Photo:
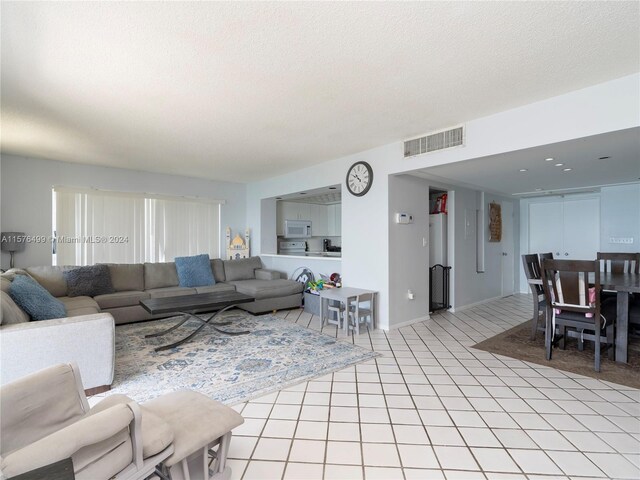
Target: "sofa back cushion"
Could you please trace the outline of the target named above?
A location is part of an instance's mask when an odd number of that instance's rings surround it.
[[[262,268],[260,257],[252,257],[244,259],[228,260],[224,261],[224,268],[226,281],[246,280],[255,278],[255,269]]]
[[[68,288],[63,273],[69,267],[57,266],[36,266],[34,267],[27,267],[26,270],[28,274],[50,293],[55,297],[67,296]]]
[[[167,262],[163,263],[144,263],[144,289],[147,290],[158,288],[170,287],[174,287],[179,285],[178,277],[176,267],[174,262]]]
[[[1,311],[0,324],[4,325],[28,322],[30,317],[21,309],[17,305],[6,291],[2,290],[0,294]]]
[[[90,266],[86,266],[71,268],[63,272],[64,277],[67,282],[68,292],[69,297],[87,296],[92,297],[99,295],[114,293],[114,289],[111,280],[109,268],[105,265],[94,265]]]
[[[144,280],[144,264],[105,264],[108,266],[113,287],[116,292],[125,291],[142,291],[145,289]]]
[[[66,317],[66,310],[63,304],[55,298],[44,288],[32,278],[22,275],[18,275],[13,281],[9,290],[9,294],[16,304],[30,316],[34,320],[45,320]]]
[[[220,259],[211,259],[211,266],[216,283],[223,282],[226,280],[224,268],[224,262]]]

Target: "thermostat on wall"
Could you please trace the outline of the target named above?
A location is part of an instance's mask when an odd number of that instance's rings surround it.
[[[409,214],[405,213],[396,213],[395,215],[395,219],[396,223],[401,224],[408,224],[413,223],[413,216]]]

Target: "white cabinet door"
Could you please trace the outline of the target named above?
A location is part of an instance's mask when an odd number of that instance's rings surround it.
[[[341,236],[342,216],[342,204],[333,205],[337,208],[335,208],[335,224],[334,229],[335,233],[334,236]]]
[[[327,208],[327,222],[328,224],[327,229],[328,231],[327,236],[336,236],[336,215],[337,205],[329,205]]]
[[[312,207],[311,209],[312,205],[308,204],[300,203],[294,203],[295,206],[296,204],[298,216],[297,219],[300,220],[311,220],[312,212],[311,213]]]
[[[599,198],[586,198],[573,200],[565,198],[564,205],[564,218],[563,225],[564,247],[559,258],[565,259],[584,260],[595,260],[600,246],[600,230],[599,226],[600,212],[600,203]]]
[[[556,258],[563,252],[563,233],[562,229],[563,221],[563,202],[560,200],[551,202],[531,203],[529,206],[529,253],[541,253],[552,252]]]
[[[309,219],[312,223],[312,236],[328,236],[328,219],[327,206],[324,205],[310,204],[310,215]]]
[[[584,197],[570,198],[566,197],[562,200],[534,203],[529,204],[529,253],[537,253],[552,252],[555,259],[573,259],[588,260],[595,259],[600,246],[600,233],[599,228],[600,210],[600,199],[596,197]]]

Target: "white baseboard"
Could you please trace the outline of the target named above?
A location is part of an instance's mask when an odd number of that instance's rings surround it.
[[[463,311],[470,308],[490,302],[503,298],[502,296],[492,297],[494,298],[485,299],[480,301],[465,305],[454,308],[453,307],[448,311],[454,312],[452,313]]]
[[[390,330],[393,330],[404,327],[430,319],[430,318],[431,317],[428,315],[421,317],[410,320],[397,324],[391,325],[389,329],[386,331]]]

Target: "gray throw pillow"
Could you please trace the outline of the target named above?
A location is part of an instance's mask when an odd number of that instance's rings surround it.
[[[68,291],[67,295],[70,297],[83,296],[88,296],[93,297],[99,295],[114,293],[114,289],[112,283],[109,269],[107,265],[96,265],[92,266],[86,266],[73,268],[64,272],[63,274],[68,286]]]

